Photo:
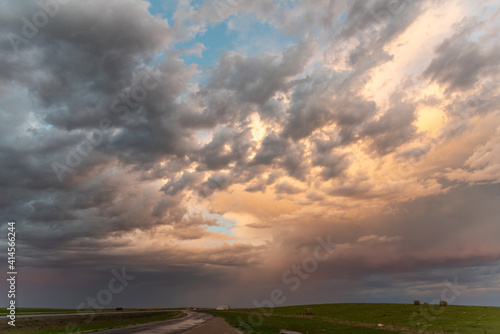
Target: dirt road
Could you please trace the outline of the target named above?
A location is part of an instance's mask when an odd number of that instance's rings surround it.
[[[232,327],[222,318],[216,317],[197,327],[184,333],[187,334],[243,334],[242,332]]]

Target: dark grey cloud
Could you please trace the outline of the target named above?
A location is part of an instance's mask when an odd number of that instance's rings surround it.
[[[289,147],[282,163],[283,167],[287,172],[289,176],[301,181],[305,181],[310,171],[310,164],[306,155],[306,150],[304,146],[299,144],[294,144]]]
[[[263,139],[261,147],[252,161],[251,164],[260,165],[258,164],[268,165],[272,164],[274,160],[278,157],[282,156],[286,150],[289,145],[287,141],[282,139],[277,135],[273,132],[268,135]]]
[[[259,166],[258,170],[253,171],[254,177],[248,181],[252,181],[255,178],[257,178],[252,182],[246,187],[245,191],[252,192],[259,192],[257,191],[263,192],[268,188],[266,187],[273,185],[279,178],[283,176],[284,173],[280,170],[274,170],[268,173],[267,179],[260,176],[255,176],[263,173],[265,166]],[[251,167],[254,168],[256,167]]]
[[[286,116],[282,136],[297,141],[310,136],[317,129],[335,125],[339,132],[339,145],[347,145],[356,140],[356,136],[360,131],[360,126],[371,118],[377,110],[376,104],[372,101],[360,96],[356,91],[359,87],[359,83],[355,80],[349,81],[359,74],[355,74],[351,77],[345,77],[335,72],[314,72],[310,77],[297,81],[293,89],[292,100]]]
[[[115,1],[82,3],[72,1],[65,5],[61,4],[57,13],[48,19],[48,23],[37,29],[33,36],[16,51],[8,40],[9,32],[23,36],[23,22],[20,18],[32,19],[34,15],[42,10],[35,1],[3,3],[1,31],[3,31],[1,44],[3,52],[0,61],[4,70],[1,78],[28,87],[46,107],[53,106],[57,109],[46,116],[61,117],[54,114],[64,111],[75,117],[86,117],[99,116],[90,110],[85,111],[85,107],[89,107],[84,98],[89,94],[101,97],[111,94],[118,94],[121,88],[131,82],[138,65],[148,63],[156,51],[164,47],[169,40],[168,24],[149,15],[143,3],[135,1],[119,2]],[[94,119],[93,125],[98,123],[99,119]],[[124,30],[131,33],[123,34]]]
[[[345,154],[338,154],[330,152],[325,153],[321,153],[317,152],[312,158],[312,162],[313,166],[322,166],[321,177],[326,181],[336,177],[340,175],[349,166],[349,162]]]
[[[275,56],[267,55],[246,58],[241,55],[233,53],[227,53],[222,55],[214,72],[211,77],[211,81],[207,88],[218,90],[223,89],[233,91],[235,95],[240,102],[245,102],[263,104],[267,101],[277,92],[285,89],[287,80],[301,73],[309,60],[315,51],[315,44],[313,40],[305,39],[285,51],[281,59]]]
[[[109,169],[119,160],[132,165],[142,162],[155,163],[164,154],[179,154],[190,147],[181,137],[190,135],[169,123],[165,114],[175,109],[173,102],[185,87],[181,84],[193,71],[175,57],[166,57],[165,61],[145,70],[155,55],[168,45],[172,39],[167,22],[152,17],[147,10],[147,3],[138,1],[118,2],[71,2],[59,5],[57,13],[31,37],[16,50],[9,41],[12,32],[23,36],[23,18],[30,19],[42,9],[35,1],[2,3],[0,30],[2,52],[0,56],[2,85],[11,84],[19,100],[2,105],[2,118],[11,126],[3,131],[0,153],[7,163],[1,165],[1,181],[6,193],[1,199],[6,219],[16,218],[27,227],[25,241],[42,248],[52,248],[56,245],[66,245],[79,238],[105,238],[108,234],[129,231],[139,227],[152,228],[156,221],[152,218],[138,218],[143,214],[148,217],[153,204],[144,200],[142,208],[131,191],[129,182],[119,182]],[[54,162],[66,168],[59,176],[54,169]],[[175,172],[175,166],[179,160],[174,158],[174,162],[164,173]],[[168,206],[156,206],[155,214],[159,216]],[[137,88],[148,90],[149,98],[143,98]],[[171,208],[171,218],[176,220],[176,208]],[[127,94],[139,96],[135,100],[128,98]],[[28,100],[30,105],[19,109]],[[121,109],[116,113],[113,106]]]
[[[245,163],[248,157],[252,139],[251,132],[249,128],[236,129],[232,128],[224,127],[214,134],[211,142],[202,147],[199,151],[195,152],[191,155],[191,160],[201,162],[203,164],[198,167],[198,170],[218,170],[226,168],[230,162],[235,162],[239,164]]]
[[[203,197],[207,197],[211,195],[216,191],[227,189],[231,182],[231,175],[227,173],[216,173],[208,178],[206,182],[202,183],[198,188],[199,195]]]
[[[340,30],[340,36],[347,37],[357,36],[361,33],[373,35],[371,37],[380,38],[379,42],[383,42],[383,44],[399,34],[403,30],[419,15],[419,8],[424,4],[403,0],[395,1],[369,1],[368,3],[364,1],[355,1],[348,9],[346,18],[346,22]]]
[[[385,50],[383,46],[391,42],[405,31],[419,16],[426,1],[417,2],[404,0],[392,1],[355,1],[348,5],[345,19],[339,19],[336,25],[326,31],[328,40],[330,46],[324,55],[326,63],[344,63],[352,68],[348,78],[343,79],[343,84],[351,85],[359,81],[364,81],[369,78],[371,69],[381,64],[392,60],[393,56]]]
[[[383,155],[393,152],[396,148],[412,139],[416,133],[416,127],[412,123],[416,120],[415,111],[415,106],[411,104],[400,102],[396,102],[387,112],[377,120],[367,123],[361,134],[373,138],[372,147],[378,154]]]
[[[224,124],[231,123],[239,119],[241,107],[233,97],[231,93],[226,91],[210,91],[212,92],[198,95],[197,99],[202,100],[203,112],[196,112],[188,108],[184,110],[177,116],[180,125],[189,129],[210,129],[220,124]]]
[[[318,97],[314,95],[314,90],[309,87],[302,89],[299,87],[294,92],[292,97],[293,101],[289,111],[290,116],[283,131],[283,136],[291,138],[296,141],[308,136],[316,129],[322,126],[328,125],[332,119],[329,101],[321,100],[318,101]]]
[[[290,195],[302,193],[304,190],[286,181],[284,181],[276,185],[276,193],[281,194],[288,194]]]
[[[191,173],[187,172],[182,174],[180,178],[176,180],[171,180],[163,186],[161,190],[170,195],[174,195],[181,191],[198,183],[202,179],[202,175],[195,173]]]
[[[128,161],[152,162],[158,159],[160,154],[182,154],[191,147],[182,137],[190,137],[177,126],[171,115],[177,108],[174,101],[185,87],[184,83],[193,71],[174,56],[167,56],[163,62],[149,71],[144,70],[155,55],[167,47],[173,39],[168,23],[153,17],[147,12],[147,3],[136,1],[123,2],[91,2],[87,4],[76,2],[60,5],[58,11],[18,52],[10,46],[7,40],[3,40],[2,67],[11,70],[2,76],[2,82],[11,81],[27,88],[34,97],[38,113],[45,123],[66,130],[86,129],[90,131],[97,130],[104,118],[110,120],[110,129],[103,134],[110,144],[109,148],[120,152],[120,159]],[[34,2],[9,4],[10,14],[4,13],[9,19],[3,22],[1,30],[7,33],[22,30],[22,22],[19,17],[30,17],[42,9]],[[112,138],[110,132],[118,127],[127,129]]]
[[[212,70],[208,84],[202,88],[196,98],[204,99],[203,111],[201,113],[186,109],[179,117],[180,124],[187,128],[198,129],[211,128],[220,124],[244,122],[251,112],[257,111],[263,120],[272,119],[279,122],[284,114],[281,102],[273,97],[278,92],[287,92],[294,83],[292,78],[300,74],[308,63],[316,48],[314,40],[310,38],[304,38],[296,44],[285,50],[281,56],[266,54],[260,54],[249,57],[233,52],[228,52],[221,55],[217,64]],[[256,111],[252,105],[258,105]]]
[[[461,22],[457,27],[457,32],[437,46],[435,50],[436,56],[422,74],[424,77],[447,87],[447,93],[459,91],[466,91],[474,87],[481,79],[494,77],[498,73],[500,54],[500,47],[496,44],[480,43],[474,40],[472,36],[477,29],[486,22],[479,23],[470,20]]]

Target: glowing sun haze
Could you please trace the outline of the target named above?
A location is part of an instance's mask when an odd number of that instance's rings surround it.
[[[406,302],[439,300],[445,282],[458,282],[460,289],[454,304],[500,305],[500,108],[500,8],[497,1],[344,1],[228,0],[164,1],[126,0],[53,1],[50,9],[32,1],[0,1],[0,169],[2,234],[6,234],[8,220],[17,221],[20,306],[75,307],[105,287],[115,269],[136,277],[106,307],[214,305],[251,306],[277,288],[286,292],[286,304],[345,302]],[[322,248],[314,266],[308,259],[316,255]],[[291,270],[302,266],[308,275]],[[328,239],[335,249],[327,252]]]

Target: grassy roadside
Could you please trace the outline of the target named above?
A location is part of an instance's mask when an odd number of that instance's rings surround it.
[[[323,304],[321,305],[303,305],[260,310],[256,309],[236,309],[229,311],[209,311],[208,313],[225,318],[230,324],[246,333],[259,333],[266,334],[277,333],[281,329],[293,330],[308,334],[331,332],[354,333],[371,333],[382,330],[391,332],[424,333],[442,333],[444,327],[448,333],[471,334],[500,333],[500,307],[454,306],[441,307],[434,305],[423,305],[417,306],[406,304]],[[305,308],[313,309],[313,315],[307,316],[303,315]],[[262,318],[262,324],[254,327],[248,324],[258,324]],[[262,317],[257,315],[263,312],[267,315]],[[380,323],[384,324],[383,328],[376,327]]]
[[[303,333],[314,334],[337,333],[360,334],[380,334],[380,329],[365,327],[358,327],[345,324],[340,324],[312,318],[304,318],[285,316],[266,316],[262,318],[262,324],[251,326],[252,322],[248,318],[251,313],[243,313],[235,311],[202,311],[210,314],[224,318],[229,324],[247,334],[274,334],[279,333],[280,329],[286,329],[292,331],[297,331]],[[259,317],[253,317],[255,324],[259,324]]]
[[[41,308],[16,308],[16,315],[21,315],[44,314],[60,314],[83,313],[88,313],[92,312],[96,313],[107,312],[113,312],[120,313],[118,312],[145,311],[173,310],[177,310],[180,308],[156,308],[152,309],[140,308],[124,308],[123,310],[109,309],[82,309],[78,310],[74,309],[63,309]],[[8,314],[5,310],[6,310],[6,306],[1,308],[0,316],[4,316]]]
[[[0,332],[12,334],[49,334],[80,333],[133,325],[178,318],[186,315],[179,311],[164,312],[131,313],[101,314],[96,313],[94,316],[77,316],[54,317],[42,318],[22,318],[16,319],[16,327],[8,325],[5,319],[0,326]]]
[[[40,308],[16,308],[16,313],[17,315],[26,314],[35,314],[64,313],[74,313],[78,311],[74,309],[60,309]],[[6,311],[6,307],[2,307],[1,315],[5,315],[6,314],[5,309]],[[81,312],[87,311],[85,310],[81,310]]]

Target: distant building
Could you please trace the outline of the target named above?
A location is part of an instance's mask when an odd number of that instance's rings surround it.
[[[216,310],[221,311],[223,311],[230,310],[230,306],[226,305],[221,305],[223,306],[218,306],[217,305]]]

